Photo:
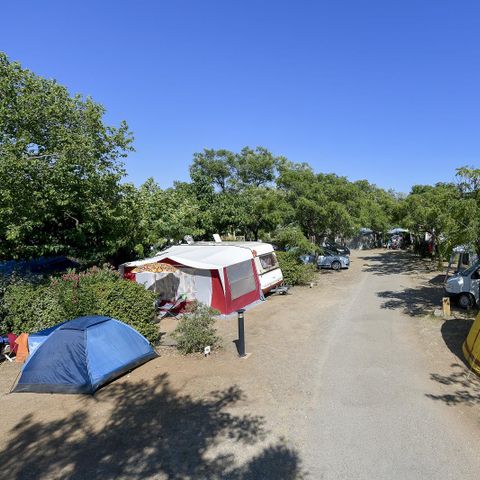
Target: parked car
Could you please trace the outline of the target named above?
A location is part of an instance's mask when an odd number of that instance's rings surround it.
[[[457,301],[460,307],[465,308],[469,308],[480,304],[480,262],[477,262],[467,269],[456,274],[447,280],[445,286],[445,291],[448,296]]]
[[[334,270],[349,269],[350,261],[347,255],[340,255],[335,252],[325,248],[323,254],[319,255],[317,262],[317,268],[330,268]]]
[[[325,247],[329,250],[333,252],[338,255],[350,255],[350,249],[347,247],[334,242],[326,241],[325,243]]]

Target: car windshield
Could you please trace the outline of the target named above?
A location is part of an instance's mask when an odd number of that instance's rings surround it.
[[[460,273],[461,276],[467,277],[469,276],[476,270],[480,267],[480,262],[478,262],[474,264],[467,269],[461,272]]]

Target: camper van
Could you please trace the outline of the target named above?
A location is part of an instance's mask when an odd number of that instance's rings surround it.
[[[480,282],[480,262],[476,262],[465,270],[459,272],[446,280],[445,289],[446,294],[457,301],[460,307],[465,308],[473,307],[475,304],[480,305],[480,294],[479,290]]]

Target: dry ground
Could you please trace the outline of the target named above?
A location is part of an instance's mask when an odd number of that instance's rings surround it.
[[[218,321],[218,329],[224,340],[224,349],[208,358],[177,356],[172,349],[161,348],[161,356],[100,390],[94,397],[52,394],[7,394],[20,368],[14,364],[0,364],[0,463],[11,478],[30,478],[289,479],[302,478],[456,478],[477,478],[478,460],[472,459],[479,437],[480,382],[464,368],[460,347],[472,318],[445,321],[429,315],[441,299],[441,282],[428,263],[401,252],[373,251],[353,253],[351,269],[337,273],[322,272],[314,288],[294,288],[291,295],[272,297],[246,313],[247,359],[238,359],[233,341],[237,338],[235,318]],[[173,327],[165,322],[163,330]]]

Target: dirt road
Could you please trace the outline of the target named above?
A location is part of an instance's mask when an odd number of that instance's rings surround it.
[[[480,460],[477,453],[480,442],[480,381],[467,373],[461,359],[460,346],[471,319],[445,321],[425,314],[432,310],[442,295],[437,276],[426,264],[402,252],[354,252],[350,271],[321,273],[316,288],[296,288],[291,296],[272,297],[246,314],[248,359],[238,359],[235,354],[236,321],[223,319],[217,323],[225,344],[223,351],[209,358],[181,357],[162,349],[162,356],[100,390],[94,397],[56,395],[6,394],[18,371],[17,365],[0,364],[0,464],[10,478],[39,478],[294,479],[304,476],[314,479],[383,479],[478,478]]]

